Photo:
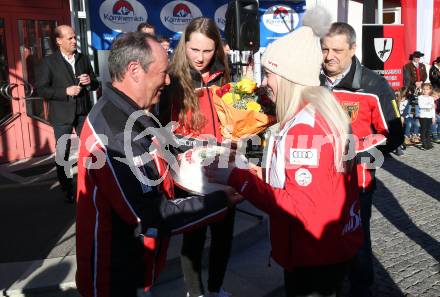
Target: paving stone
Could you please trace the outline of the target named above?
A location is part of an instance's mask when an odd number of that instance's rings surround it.
[[[421,151],[415,148],[408,148],[403,156],[399,158],[393,155],[387,159],[382,167],[377,170],[377,190],[374,197],[371,224],[372,244],[375,261],[375,282],[372,288],[374,297],[440,297],[440,172],[439,168],[440,152],[440,145],[436,144],[433,150],[427,151]],[[226,285],[241,283],[230,288],[235,292],[247,292],[244,294],[234,294],[234,296],[275,297],[283,296],[282,289],[282,270],[269,270],[259,261],[253,261],[254,257],[263,259],[267,254],[269,243],[260,243],[263,247],[256,246],[251,248],[258,251],[241,257],[235,254],[226,276]],[[184,296],[184,292],[180,278],[178,295],[168,283],[158,285],[157,291],[173,292],[173,294],[163,293],[156,296]],[[62,293],[51,295],[45,294],[44,297],[73,296]],[[244,268],[250,263],[254,263],[249,273]],[[266,286],[271,288],[264,293],[259,287]]]
[[[377,170],[378,187],[373,200],[373,210],[371,224],[372,244],[374,254],[378,261],[375,265],[383,265],[375,268],[376,273],[374,295],[378,297],[387,296],[431,296],[440,297],[440,268],[439,264],[440,256],[440,189],[440,177],[437,160],[440,160],[440,145],[435,145],[434,149],[429,151],[421,151],[415,148],[409,148],[405,151],[405,155],[399,158],[393,155],[385,160],[385,164]],[[384,268],[389,277],[383,277]]]

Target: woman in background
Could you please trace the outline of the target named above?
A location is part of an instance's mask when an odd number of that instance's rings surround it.
[[[230,72],[218,29],[214,21],[208,18],[200,17],[192,20],[186,28],[175,50],[169,73],[171,78],[171,84],[165,88],[160,101],[159,116],[164,126],[171,121],[178,121],[179,127],[173,132],[178,136],[190,136],[194,142],[210,139],[220,143],[222,139],[219,122],[213,100],[213,93],[209,87],[213,85],[222,86],[230,81]],[[181,261],[184,278],[188,292],[187,297],[227,297],[231,295],[222,288],[223,280],[230,254],[235,213],[234,209],[228,209],[224,220],[209,225],[211,233],[211,243],[209,255],[208,284],[206,293],[203,285],[201,271],[201,260],[206,237],[207,226],[184,234],[181,255]],[[193,147],[185,147],[189,149]]]

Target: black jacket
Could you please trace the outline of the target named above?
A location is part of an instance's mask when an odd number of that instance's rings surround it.
[[[77,52],[75,56],[75,68],[76,76],[83,74],[89,74],[92,83],[84,88],[77,96],[73,97],[66,95],[66,88],[70,86],[79,84],[71,67],[63,57],[59,50],[53,54],[44,58],[37,69],[36,75],[36,87],[39,95],[49,100],[49,121],[54,125],[58,125],[73,124],[76,114],[87,114],[91,108],[91,104],[89,92],[95,90],[99,87],[99,83],[96,78],[89,59],[87,56]]]
[[[352,60],[352,64],[350,69],[346,76],[342,79],[340,83],[335,86],[334,89],[345,90],[356,92],[368,93],[378,96],[384,118],[387,123],[389,134],[385,145],[378,147],[382,152],[387,153],[391,152],[403,143],[403,129],[400,118],[398,108],[395,102],[395,95],[393,90],[384,78],[371,70],[363,66],[358,59],[354,56]],[[320,78],[321,82],[321,85],[325,85],[325,76],[322,74]]]
[[[429,79],[431,83],[434,88],[440,88],[440,69],[438,68],[434,65],[432,65],[429,72]]]
[[[170,175],[170,165],[175,163],[175,158],[167,153],[168,141],[173,136],[159,127],[154,119],[150,117],[122,92],[110,86],[106,96],[100,99],[90,112],[82,130],[78,162],[78,193],[76,235],[77,241],[77,287],[82,296],[102,296],[111,291],[111,296],[136,296],[136,288],[150,288],[165,262],[168,237],[171,233],[182,232],[222,218],[226,210],[227,195],[221,191],[202,196],[175,197],[173,190],[173,180]]]

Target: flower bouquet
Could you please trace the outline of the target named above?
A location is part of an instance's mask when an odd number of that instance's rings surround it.
[[[275,122],[275,108],[273,102],[264,94],[262,89],[257,87],[255,82],[248,78],[244,78],[235,83],[229,83],[214,89],[214,102],[221,125],[222,135],[226,138],[238,139],[260,133]]]

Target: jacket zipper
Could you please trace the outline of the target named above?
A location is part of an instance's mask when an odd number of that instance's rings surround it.
[[[214,116],[213,104],[211,98],[208,85],[209,81],[208,83],[204,83],[202,76],[200,82],[201,88],[205,88],[207,92],[209,104],[210,105],[212,121],[214,133],[215,138],[216,136],[215,120],[216,120]]]
[[[215,123],[216,119],[214,116],[213,106],[213,102],[212,102],[209,90],[209,89],[206,85],[205,89],[206,87],[208,98],[208,102],[209,100],[210,106],[212,119],[214,134],[215,138],[217,134],[216,131]]]
[[[293,247],[292,240],[293,242],[292,235],[293,231],[292,228],[293,228],[290,222],[288,225],[289,228],[288,229],[289,234],[288,239],[288,262],[289,264],[293,262],[293,250],[292,252]]]
[[[156,281],[156,261],[159,259],[161,250],[161,241],[158,237],[157,240],[157,247],[155,251],[154,250],[154,255],[152,271],[152,281],[151,285],[154,285]]]

